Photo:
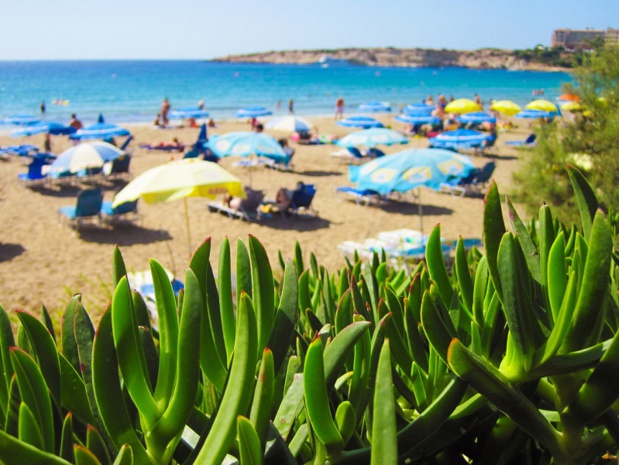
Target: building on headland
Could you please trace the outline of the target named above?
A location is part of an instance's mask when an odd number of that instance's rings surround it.
[[[601,39],[606,43],[613,44],[619,44],[619,29],[608,28],[606,31],[602,30],[586,29],[582,30],[566,29],[557,29],[553,32],[551,44],[552,47],[562,47],[569,50],[577,50],[589,48],[596,40]]]

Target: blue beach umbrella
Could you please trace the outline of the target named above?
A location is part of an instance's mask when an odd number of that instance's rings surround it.
[[[313,124],[303,118],[293,115],[288,115],[275,118],[271,120],[266,123],[265,128],[275,130],[291,132],[308,132],[312,130]]]
[[[379,128],[373,128],[354,132],[344,137],[337,142],[337,145],[348,147],[366,146],[367,147],[372,148],[378,145],[382,145],[407,144],[408,140],[405,136],[391,129]]]
[[[381,194],[386,195],[392,192],[407,192],[418,187],[423,186],[436,190],[440,190],[440,185],[449,178],[466,176],[474,167],[469,157],[445,150],[435,149],[410,149],[385,156],[359,166],[349,165],[349,179],[358,184],[358,189],[365,190],[373,190]],[[423,233],[422,210],[422,204],[418,199],[420,223],[420,229]]]
[[[430,115],[434,109],[434,107],[430,105],[423,103],[416,104],[411,104],[407,105],[404,109],[405,114],[413,116],[417,116]]]
[[[6,117],[2,120],[6,124],[10,124],[23,126],[35,124],[41,122],[38,118],[28,115],[11,115],[13,116]]]
[[[206,118],[209,116],[209,112],[196,107],[197,108],[184,108],[176,110],[171,111],[170,116],[175,119],[184,119],[193,118],[197,119],[202,118]]]
[[[100,168],[106,163],[125,155],[125,152],[108,143],[100,141],[94,141],[96,142],[84,143],[75,146],[65,151],[54,161],[50,167],[50,173],[61,173],[70,172],[75,173],[81,170],[92,168]]]
[[[237,117],[242,118],[242,117],[251,118],[259,117],[264,116],[268,116],[272,114],[272,112],[263,107],[247,107],[237,111]]]
[[[346,127],[361,128],[367,129],[370,128],[382,128],[383,124],[379,121],[373,118],[364,116],[352,116],[345,119],[339,121],[335,124]]]
[[[47,122],[43,123],[38,123],[26,126],[11,133],[12,137],[30,136],[42,133],[48,133],[54,135],[69,135],[75,133],[76,129],[70,126],[55,122]]]
[[[282,162],[287,159],[287,155],[277,141],[272,137],[263,133],[243,131],[231,132],[210,140],[206,145],[219,157],[237,156],[246,157],[253,155],[262,156],[273,160],[277,162]]]
[[[445,132],[429,140],[432,147],[443,148],[462,148],[479,147],[486,141],[490,140],[492,136],[490,136],[478,131],[467,129],[457,129],[457,130]]]
[[[395,116],[395,120],[406,123],[411,124],[437,124],[441,123],[441,119],[435,116],[429,115],[431,114],[425,115],[411,115],[408,114],[404,115]]]
[[[111,123],[105,123],[103,116],[100,114],[97,123],[86,128],[81,129],[71,136],[71,139],[82,140],[102,139],[123,136],[129,136],[130,132],[126,129]]]
[[[468,113],[458,116],[456,120],[463,123],[484,123],[482,122],[496,123],[496,118],[489,114],[485,112],[471,112],[473,113]]]
[[[542,118],[546,119],[550,118],[551,119],[558,115],[558,113],[553,111],[547,111],[528,109],[520,112],[515,115],[517,118],[524,119],[537,119]]]
[[[378,113],[379,112],[391,112],[391,107],[388,102],[380,102],[374,101],[376,102],[367,102],[362,104],[358,106],[359,111],[364,112]]]

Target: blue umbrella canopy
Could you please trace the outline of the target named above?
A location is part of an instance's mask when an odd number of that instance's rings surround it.
[[[63,173],[68,171],[74,173],[84,169],[102,167],[104,163],[108,162],[125,155],[125,152],[108,143],[100,141],[86,143],[81,143],[65,151],[54,161],[50,167],[50,173]]]
[[[441,119],[430,114],[426,115],[412,115],[407,114],[403,115],[395,116],[395,120],[406,123],[411,124],[436,124],[441,123]]]
[[[434,109],[434,107],[430,105],[423,103],[416,104],[411,104],[407,105],[404,109],[405,114],[413,116],[417,116],[430,115]]]
[[[251,118],[271,115],[272,112],[263,107],[247,107],[237,111],[237,117],[246,117]]]
[[[199,118],[206,118],[209,116],[209,112],[205,110],[195,107],[197,108],[184,108],[176,110],[171,111],[170,114],[171,117],[176,119]]]
[[[456,120],[463,123],[484,123],[482,122],[496,123],[496,118],[489,114],[485,112],[472,112],[457,116]]]
[[[457,129],[459,130],[449,131],[430,139],[430,143],[432,147],[443,148],[464,148],[481,147],[485,141],[490,141],[493,137],[478,131],[467,129]]]
[[[339,121],[335,124],[346,127],[363,128],[367,129],[370,128],[382,128],[383,124],[379,121],[373,118],[364,116],[353,116]]]
[[[100,114],[97,123],[86,128],[81,129],[71,136],[71,139],[83,140],[102,139],[123,136],[129,136],[130,132],[126,129],[111,123],[106,123],[104,120],[103,115]]]
[[[441,184],[451,177],[461,177],[469,173],[474,167],[469,157],[445,150],[435,149],[410,149],[379,158],[365,164],[357,166],[353,165],[349,166],[349,177],[352,182],[358,183],[358,189],[370,189],[386,195],[392,192],[405,192],[418,187],[423,186],[438,190]]]
[[[543,111],[541,110],[528,109],[520,112],[515,115],[517,118],[526,119],[552,118],[553,118],[559,114],[556,112]]]
[[[247,157],[253,155],[262,156],[273,160],[277,162],[284,162],[289,158],[277,141],[272,137],[263,133],[241,131],[239,132],[230,132],[219,137],[210,139],[206,145],[219,157],[236,156]]]
[[[352,133],[344,137],[337,142],[337,145],[348,147],[366,146],[370,148],[381,145],[407,144],[408,140],[406,137],[396,131],[390,129],[380,128],[372,128]]]
[[[391,112],[391,107],[389,102],[379,102],[367,102],[362,104],[358,106],[359,111],[364,112]]]
[[[30,136],[42,133],[49,133],[53,135],[68,135],[76,132],[75,128],[56,122],[47,122],[43,123],[38,123],[26,126],[13,132],[10,134],[14,137]]]
[[[28,115],[14,115],[7,117],[5,117],[3,121],[5,124],[22,125],[22,126],[35,124],[41,122],[38,118]]]

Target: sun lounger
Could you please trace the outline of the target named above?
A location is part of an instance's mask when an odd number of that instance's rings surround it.
[[[317,213],[316,211],[311,205],[316,192],[314,185],[308,184],[304,184],[291,193],[290,206],[287,212],[296,215],[309,214],[316,217]]]
[[[536,134],[533,133],[528,136],[525,140],[516,140],[506,141],[505,144],[511,146],[527,148],[528,147],[534,147],[536,144]]]
[[[246,199],[234,198],[228,201],[216,202],[211,202],[207,205],[210,212],[218,212],[226,215],[232,219],[239,219],[247,221],[254,221],[261,218],[261,213],[259,208],[264,199],[265,195],[264,191],[258,191],[246,186],[245,189]]]
[[[460,197],[471,194],[481,194],[483,189],[484,189],[490,180],[496,168],[496,163],[492,161],[487,163],[480,169],[473,170],[470,174],[463,178],[454,178],[451,180],[440,185],[440,192],[448,193]]]
[[[131,177],[129,169],[130,167],[132,157],[128,153],[117,158],[112,161],[107,163],[103,166],[102,173],[106,179],[124,179],[129,180]]]
[[[89,189],[81,191],[78,195],[75,206],[67,206],[59,208],[59,218],[61,223],[65,221],[69,223],[69,225],[79,228],[82,221],[93,220],[101,221],[101,212],[103,195],[100,189]]]
[[[170,152],[175,151],[182,152],[185,148],[185,144],[177,144],[170,142],[162,142],[158,144],[140,144],[139,147],[150,151],[161,151]]]
[[[104,222],[113,223],[121,221],[136,222],[139,218],[137,207],[138,200],[130,202],[126,202],[115,207],[112,206],[113,202],[111,201],[102,203],[101,210],[101,217]]]
[[[354,147],[347,147],[332,153],[330,155],[337,158],[344,160],[348,162],[362,162],[368,159],[364,156],[360,150]]]
[[[48,181],[48,177],[43,173],[43,167],[48,165],[42,160],[38,160],[34,159],[28,166],[28,172],[18,174],[18,179],[24,183],[28,187],[36,185],[40,185],[44,184]]]
[[[384,196],[373,190],[367,189],[359,189],[352,187],[342,186],[336,188],[336,192],[346,195],[354,199],[357,205],[362,205],[366,206],[373,203],[379,203],[386,200],[385,196]]]

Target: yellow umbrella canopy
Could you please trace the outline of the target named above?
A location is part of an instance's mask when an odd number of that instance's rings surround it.
[[[469,113],[477,111],[481,111],[482,109],[478,104],[471,100],[462,98],[463,99],[457,99],[450,103],[445,107],[445,111],[449,113],[455,113],[462,114]]]
[[[575,101],[571,101],[564,103],[561,105],[561,109],[565,111],[574,112],[582,111],[583,109],[582,105],[579,102]]]
[[[191,253],[191,242],[186,197],[203,197],[212,199],[222,194],[228,194],[232,196],[246,197],[240,180],[215,163],[196,159],[185,159],[164,164],[148,170],[137,177],[132,181],[115,196],[113,203],[113,207],[141,198],[148,203],[167,202],[180,199],[184,199],[185,216],[189,248]]]
[[[514,102],[509,100],[502,100],[498,101],[494,101],[489,109],[496,111],[501,114],[508,116],[513,116],[521,111],[521,107]]]
[[[526,109],[543,111],[550,112],[558,112],[557,106],[551,102],[547,100],[542,99],[538,99],[533,101],[526,105]]]

